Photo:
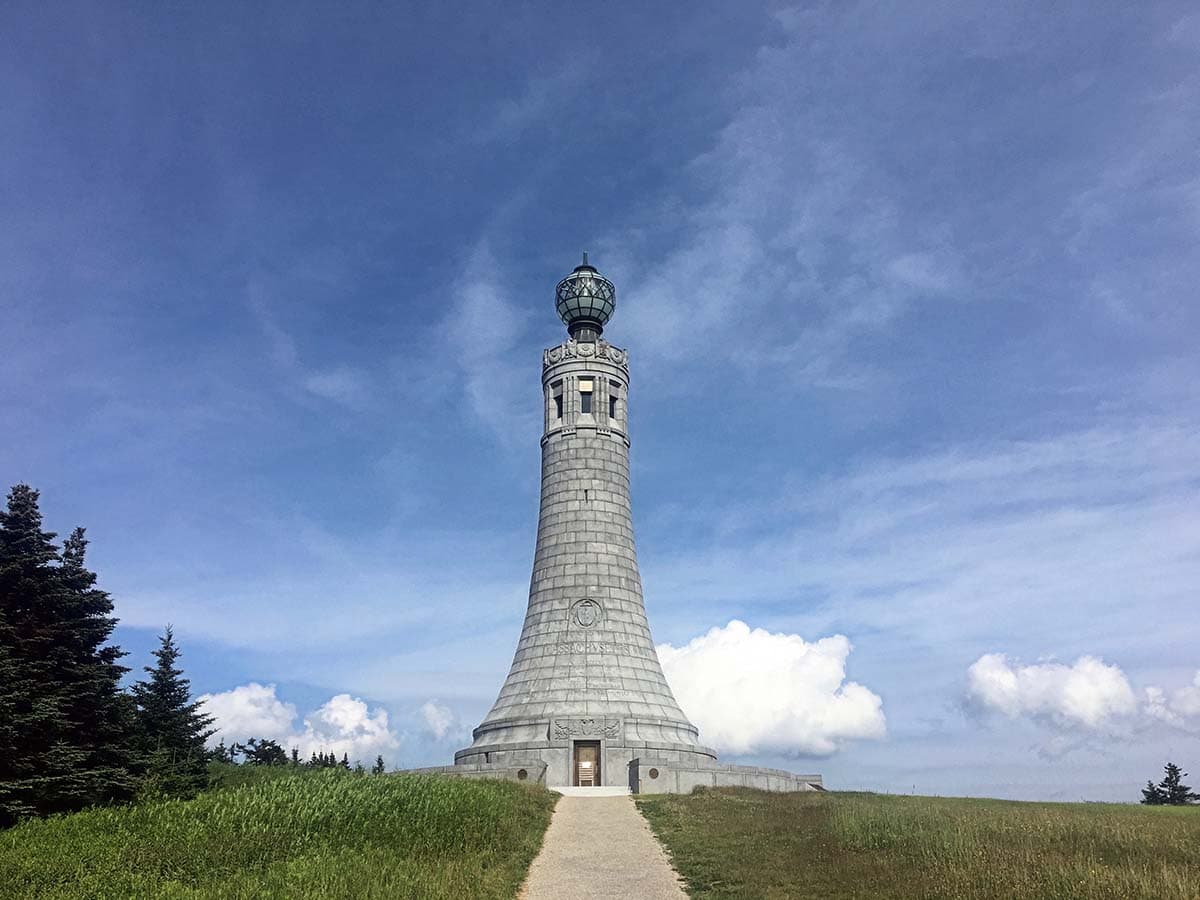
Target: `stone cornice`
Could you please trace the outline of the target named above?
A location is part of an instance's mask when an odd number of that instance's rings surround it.
[[[601,339],[595,342],[577,342],[571,338],[558,346],[543,350],[543,368],[545,369],[562,362],[570,360],[598,360],[615,364],[628,372],[628,354],[626,350],[617,347]]]

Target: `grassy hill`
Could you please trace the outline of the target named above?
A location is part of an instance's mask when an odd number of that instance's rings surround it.
[[[1200,808],[1157,808],[1103,804],[1057,804],[833,793],[785,795],[732,789],[638,800],[639,807],[669,851],[695,898],[887,898],[955,900],[996,900],[1001,897],[1046,900],[1200,900]]]
[[[217,778],[219,787],[191,801],[152,801],[23,824],[0,834],[0,898],[329,898],[512,898],[540,844],[557,795],[521,784],[402,775],[360,776],[329,770],[312,772],[229,767]],[[887,898],[955,900],[1014,898],[1089,900],[1200,900],[1200,808],[1157,808],[1095,804],[1053,804],[852,794],[776,794],[732,789],[637,800],[697,898]]]
[[[100,809],[21,825],[0,834],[0,897],[41,898],[290,898],[512,898],[540,844],[556,798],[546,790],[515,784],[402,775],[362,776],[325,770],[243,779],[189,801],[153,801],[130,807]]]

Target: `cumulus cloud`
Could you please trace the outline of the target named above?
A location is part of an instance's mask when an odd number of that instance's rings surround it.
[[[1145,710],[1148,716],[1184,730],[1200,732],[1200,671],[1197,671],[1191,684],[1172,691],[1154,685],[1145,689],[1146,701]]]
[[[450,709],[434,699],[423,704],[420,711],[428,729],[438,741],[444,739],[455,725],[456,718]]]
[[[278,699],[274,685],[264,685],[252,682],[222,693],[202,695],[198,701],[204,705],[204,711],[213,717],[217,733],[212,736],[210,743],[214,744],[223,738],[233,741],[243,741],[251,737],[266,737],[277,740],[290,733],[297,714],[296,706]]]
[[[883,737],[887,728],[880,697],[862,685],[845,681],[845,664],[853,646],[845,636],[837,635],[810,642],[795,634],[772,633],[734,619],[678,648],[666,643],[656,647],[666,675],[684,711],[700,730],[702,741],[730,754],[777,753],[790,756],[832,754],[845,740]]]
[[[1095,731],[1108,730],[1137,712],[1137,700],[1128,680],[1120,668],[1090,656],[1081,656],[1073,664],[1047,663],[1024,665],[1010,662],[1004,653],[990,653],[980,657],[968,670],[968,698],[981,708],[997,711],[1013,719],[1025,716],[1047,720],[1063,727],[1072,727]]]
[[[296,726],[297,711],[294,705],[282,701],[276,696],[276,686],[250,683],[222,693],[202,695],[199,699],[207,713],[213,716],[216,731],[209,741],[210,746],[223,739],[228,743],[244,741],[251,737],[273,739],[286,748],[297,747],[304,758],[318,751],[347,756],[352,760],[369,760],[398,746],[401,738],[389,727],[388,711],[378,708],[371,710],[364,701],[345,694],[338,694],[304,718],[301,727]]]

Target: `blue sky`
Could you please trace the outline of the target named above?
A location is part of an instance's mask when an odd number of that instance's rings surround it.
[[[1200,254],[1200,16],[1186,3],[695,4],[677,9],[637,3],[401,6],[8,4],[0,54],[1,472],[40,488],[49,527],[88,526],[93,566],[117,602],[120,641],[141,663],[162,624],[174,623],[194,685],[287,735],[317,735],[407,766],[445,762],[495,699],[523,619],[537,513],[540,349],[561,339],[551,291],[585,247],[619,290],[608,336],[633,354],[634,517],[654,638],[679,649],[734,620],[782,636],[810,662],[842,634],[826,693],[771,695],[786,729],[763,724],[744,759],[823,773],[833,787],[1071,799],[1128,799],[1168,759],[1200,767],[1200,414],[1197,409]],[[844,702],[851,683],[878,697],[887,728],[840,731],[802,714]],[[803,677],[786,652],[771,684]],[[228,691],[262,685],[248,713]]]

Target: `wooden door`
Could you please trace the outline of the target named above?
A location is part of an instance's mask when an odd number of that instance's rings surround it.
[[[600,764],[600,745],[599,741],[591,742],[580,742],[574,744],[574,777],[573,782],[575,786],[597,786],[601,785]]]

